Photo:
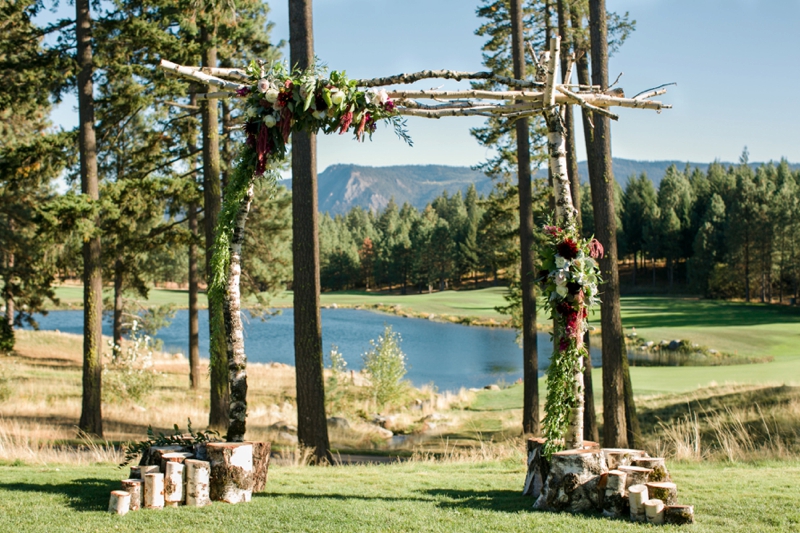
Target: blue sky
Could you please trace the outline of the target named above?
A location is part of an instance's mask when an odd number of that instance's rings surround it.
[[[618,157],[643,160],[736,161],[746,144],[752,162],[786,158],[793,162],[800,162],[800,136],[797,132],[800,110],[792,92],[800,83],[800,0],[607,0],[608,10],[629,13],[637,22],[636,30],[610,62],[611,79],[624,72],[619,84],[629,94],[667,82],[677,82],[662,99],[675,107],[660,114],[643,110],[619,110],[620,121],[612,126],[612,151]],[[372,77],[426,69],[481,70],[481,38],[473,35],[480,22],[475,15],[478,0],[314,0],[315,53],[334,70],[346,70],[350,77]],[[367,165],[420,164],[472,165],[482,161],[490,154],[469,135],[469,128],[482,124],[479,118],[453,117],[436,120],[409,118],[409,128],[415,147],[407,147],[388,128],[379,128],[371,142],[357,143],[349,136],[320,136],[318,149],[319,171],[336,162]],[[288,1],[270,2],[274,40],[288,39]],[[70,127],[77,123],[73,99],[54,112],[54,122]],[[419,85],[427,88],[441,83],[431,81]],[[445,88],[458,88],[456,83],[442,83]]]

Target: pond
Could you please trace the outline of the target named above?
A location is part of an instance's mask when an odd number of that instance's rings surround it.
[[[332,344],[336,345],[351,369],[358,370],[362,365],[361,355],[370,348],[369,339],[376,339],[383,333],[384,325],[388,324],[402,336],[401,348],[407,356],[408,379],[416,386],[433,383],[440,391],[484,386],[503,381],[511,384],[522,377],[522,351],[515,341],[516,333],[510,329],[469,326],[403,317],[363,310],[347,309],[322,309],[323,339],[323,350],[327,357]],[[282,313],[265,321],[255,318],[245,321],[245,349],[250,362],[278,362],[294,365],[293,340],[293,309],[284,309]],[[188,310],[179,310],[169,326],[159,331],[156,337],[162,341],[165,351],[188,353]],[[36,317],[42,329],[82,334],[83,311],[54,311],[43,317]],[[547,367],[552,346],[548,333],[540,333],[538,337],[540,377]],[[208,348],[207,311],[200,310],[200,355],[207,358]],[[600,367],[601,357],[599,348],[591,348],[592,364]],[[104,320],[104,334],[111,335],[110,323]]]

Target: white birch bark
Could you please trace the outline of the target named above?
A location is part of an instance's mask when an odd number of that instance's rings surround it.
[[[121,484],[123,489],[130,494],[130,500],[129,507],[131,511],[139,510],[143,504],[143,480],[130,478],[132,479],[122,480]]]
[[[663,501],[659,499],[650,499],[645,501],[643,505],[645,510],[646,521],[651,524],[658,525],[662,525],[664,522],[664,514],[665,506]]]
[[[185,460],[186,486],[186,506],[201,507],[211,504],[209,488],[210,478],[210,463],[206,461],[191,459]]]
[[[164,496],[165,506],[176,507],[185,501],[184,488],[184,464],[177,462],[167,462],[164,476]]]
[[[207,450],[211,464],[210,491],[211,499],[215,501],[222,501],[230,503],[250,502],[254,483],[253,472],[253,445],[244,443],[227,442],[225,443],[208,443]]]
[[[646,518],[644,506],[645,501],[649,500],[649,496],[647,487],[641,483],[636,485],[629,485],[627,489],[629,494],[630,516],[632,521],[637,522],[645,522]]]
[[[130,509],[130,505],[131,495],[127,492],[123,490],[114,490],[116,491],[111,491],[109,503],[108,512],[113,514],[122,515],[127,514]]]
[[[149,473],[144,476],[144,498],[145,508],[150,509],[162,509],[164,506],[164,474],[160,473]]]

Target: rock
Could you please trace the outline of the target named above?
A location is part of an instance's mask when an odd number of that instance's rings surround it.
[[[654,346],[654,342],[652,341],[648,341],[643,345],[647,348],[652,348]]]
[[[279,432],[277,435],[277,440],[283,441],[292,444],[297,444],[298,442],[298,437],[295,435],[290,434],[285,432]]]
[[[340,417],[329,417],[327,420],[328,427],[343,430],[350,429],[350,424],[346,418]]]
[[[373,424],[370,428],[372,432],[376,433],[382,438],[386,439],[390,439],[394,436],[393,432],[382,427]]]
[[[335,303],[333,303],[329,306],[333,309],[338,309],[338,305]]]
[[[485,390],[490,390],[494,391],[501,390],[499,386],[495,384],[491,384],[484,387]]]
[[[682,344],[683,343],[679,340],[674,340],[670,341],[667,347],[668,349],[672,351],[676,351],[680,349]]]

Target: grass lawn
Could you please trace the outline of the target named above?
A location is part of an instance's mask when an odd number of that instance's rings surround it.
[[[329,532],[426,531],[481,532],[492,531],[607,532],[651,530],[649,526],[591,516],[555,514],[532,511],[532,499],[520,496],[525,473],[521,456],[515,460],[435,464],[419,462],[389,465],[324,468],[272,466],[266,492],[255,496],[252,503],[233,506],[217,503],[203,509],[185,508],[133,512],[121,518],[105,513],[110,490],[117,488],[123,472],[112,466],[0,466],[0,522],[4,531],[36,532],[73,531],[172,531],[176,532],[321,531]],[[691,532],[800,532],[800,515],[796,490],[800,483],[800,462],[725,465],[717,463],[674,463],[669,466],[679,488],[679,501],[694,505],[697,522]],[[667,525],[663,531],[686,531],[690,530]]]

